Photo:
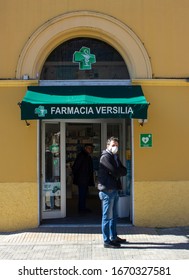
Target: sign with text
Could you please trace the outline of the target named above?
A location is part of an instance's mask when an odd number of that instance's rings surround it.
[[[79,105],[70,105],[48,104],[40,105],[28,103],[24,103],[24,110],[22,110],[22,119],[77,119],[75,118],[82,119],[113,118],[137,118],[142,115],[146,116],[147,112],[147,106],[142,104],[133,104],[129,105],[115,104],[109,104],[97,105],[99,104],[89,105],[85,104],[83,105],[77,104]],[[23,101],[22,104],[23,106]]]
[[[21,111],[21,119],[25,120],[34,119],[84,119],[107,118],[124,118],[147,119],[147,112],[149,104],[144,96],[140,86],[91,86],[41,86],[29,87],[20,105]]]

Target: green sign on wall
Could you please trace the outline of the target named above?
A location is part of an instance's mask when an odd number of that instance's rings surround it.
[[[152,147],[152,134],[148,133],[149,134],[140,134],[140,147]]]

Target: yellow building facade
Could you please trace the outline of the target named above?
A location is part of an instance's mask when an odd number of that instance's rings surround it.
[[[44,219],[66,218],[66,198],[70,195],[64,186],[67,182],[66,175],[66,152],[63,147],[67,145],[72,149],[71,140],[68,136],[76,132],[70,128],[75,124],[74,130],[78,128],[81,124],[88,124],[84,133],[88,133],[92,126],[98,129],[101,125],[101,146],[102,150],[106,134],[102,135],[103,127],[108,131],[113,132],[112,126],[119,127],[123,147],[122,160],[131,160],[131,188],[129,194],[129,221],[135,226],[160,227],[185,226],[189,224],[189,174],[188,170],[189,162],[189,147],[188,114],[189,92],[188,79],[189,75],[188,64],[189,57],[188,52],[189,41],[187,33],[189,4],[187,0],[177,1],[136,0],[100,1],[68,1],[56,0],[26,1],[28,0],[8,1],[3,0],[0,4],[0,32],[1,36],[0,57],[1,64],[0,71],[1,148],[0,171],[0,209],[1,213],[0,226],[0,231],[11,231],[39,226]],[[104,43],[114,49],[121,57],[128,69],[129,79],[91,79],[85,80],[78,78],[75,82],[71,79],[46,79],[44,86],[89,86],[93,82],[93,86],[104,85],[119,86],[140,86],[146,99],[150,103],[147,122],[140,126],[138,119],[132,119],[130,124],[130,142],[127,148],[126,137],[122,130],[127,131],[127,124],[124,119],[95,120],[85,119],[78,123],[76,119],[38,120],[21,120],[20,108],[17,104],[23,100],[29,86],[41,86],[43,78],[42,74],[43,68],[50,54],[60,45],[78,38],[84,38],[93,39]],[[61,134],[60,147],[60,156],[53,164],[59,159],[61,163],[61,190],[57,197],[61,197],[60,205],[57,198],[57,209],[52,214],[44,207],[44,203],[51,203],[50,199],[44,202],[43,175],[47,173],[46,140],[47,129],[57,129],[56,135]],[[146,139],[149,134],[152,139],[151,145],[143,145],[142,139]],[[83,144],[85,134],[79,133]]]

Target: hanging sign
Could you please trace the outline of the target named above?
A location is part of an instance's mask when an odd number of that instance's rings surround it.
[[[78,51],[74,52],[73,58],[73,62],[75,63],[79,63],[79,69],[82,70],[91,70],[93,62],[94,63],[96,63],[96,59],[95,55],[90,53],[90,48],[84,47],[83,47]]]
[[[149,134],[140,134],[140,147],[152,147],[152,134],[148,133]]]

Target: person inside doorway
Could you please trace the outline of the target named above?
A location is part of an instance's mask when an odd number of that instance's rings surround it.
[[[92,144],[88,143],[89,144],[85,144],[84,148],[78,154],[72,167],[73,177],[73,183],[78,186],[78,192],[79,196],[78,201],[78,212],[80,213],[84,213],[91,212],[91,210],[90,209],[86,207],[86,203],[88,191],[89,186],[94,186],[93,162],[91,155],[93,151],[94,146]]]
[[[102,202],[102,231],[104,243],[104,248],[116,248],[120,247],[120,244],[126,242],[126,239],[123,239],[117,236],[117,232],[116,228],[117,224],[118,212],[117,214],[119,195],[118,191],[122,189],[120,177],[127,175],[127,169],[123,165],[120,160],[117,153],[118,151],[118,144],[119,146],[118,138],[112,137],[107,140],[107,147],[105,151],[103,151],[100,160],[98,175],[98,181],[99,197]]]

